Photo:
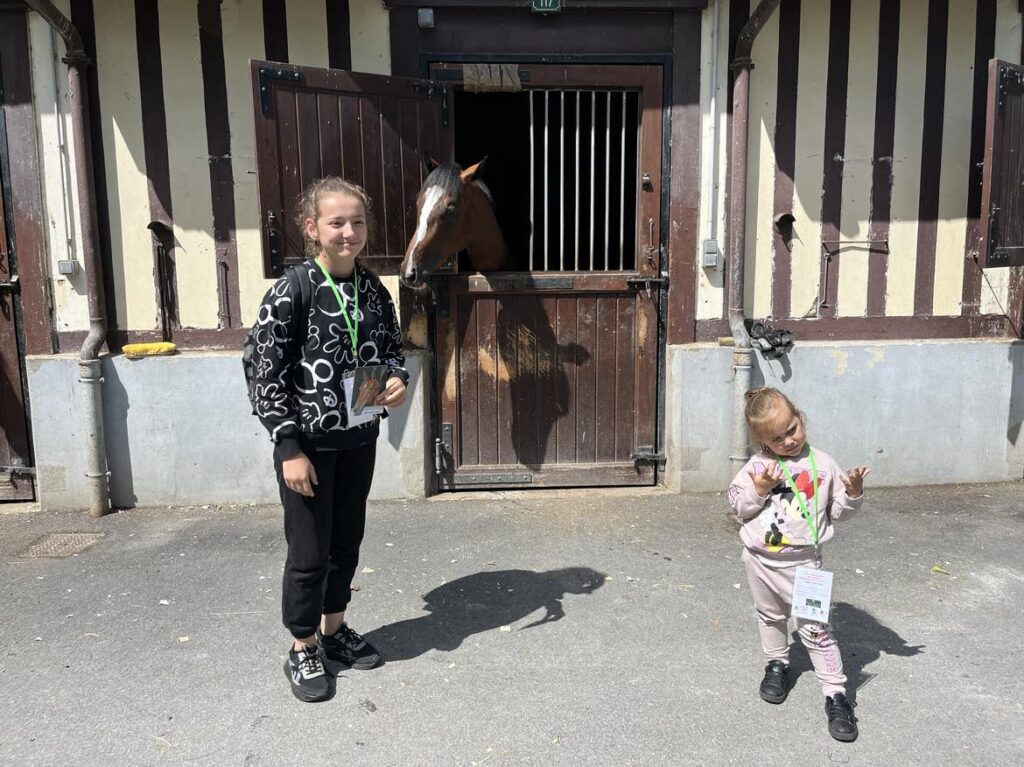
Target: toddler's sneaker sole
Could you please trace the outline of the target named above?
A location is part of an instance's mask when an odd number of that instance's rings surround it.
[[[759,691],[760,698],[765,701],[772,704],[781,704],[788,698],[788,691],[780,695],[769,695],[762,691]]]

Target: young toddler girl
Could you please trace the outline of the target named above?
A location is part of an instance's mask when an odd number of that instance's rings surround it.
[[[783,393],[771,387],[759,387],[746,393],[745,419],[760,448],[733,479],[727,497],[741,524],[740,537],[744,544],[742,559],[754,601],[763,651],[768,661],[759,691],[761,699],[776,704],[784,702],[789,692],[789,645],[787,629],[792,607],[795,573],[800,565],[821,569],[821,546],[834,535],[833,521],[858,511],[863,499],[863,482],[870,469],[862,465],[844,473],[831,457],[806,442],[803,415]],[[830,625],[797,617],[798,635],[807,649],[817,677],[823,688],[829,733],[839,741],[853,741],[858,735],[857,723],[845,693],[846,678],[838,646]]]

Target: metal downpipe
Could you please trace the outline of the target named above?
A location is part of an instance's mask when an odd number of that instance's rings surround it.
[[[89,126],[89,109],[84,73],[91,62],[85,52],[80,34],[66,17],[48,0],[25,0],[26,6],[40,15],[66,42],[66,54],[63,60],[68,66],[68,83],[73,142],[77,167],[76,180],[82,236],[82,256],[85,270],[89,315],[89,332],[80,350],[79,361],[79,380],[83,385],[81,394],[86,421],[87,453],[86,477],[89,488],[89,513],[93,516],[102,516],[110,511],[108,474],[106,458],[102,394],[103,379],[99,352],[106,339],[107,326],[101,263],[97,246],[97,216],[95,204],[93,170]]]
[[[735,75],[733,97],[729,209],[729,293],[728,318],[734,343],[733,362],[734,374],[732,400],[733,410],[730,458],[733,473],[739,472],[748,457],[748,437],[744,414],[746,393],[749,389],[752,376],[753,352],[745,323],[744,311],[746,215],[749,101],[749,75],[753,65],[751,54],[754,41],[779,4],[781,0],[761,0],[739,34],[734,58],[730,66]]]

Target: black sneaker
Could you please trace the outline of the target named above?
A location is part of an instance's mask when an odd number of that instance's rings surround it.
[[[292,648],[284,664],[284,670],[290,681],[292,691],[296,698],[305,702],[317,702],[325,700],[329,695],[329,683],[319,648],[315,646],[304,645],[302,650],[296,651]]]
[[[774,704],[780,704],[787,698],[789,689],[789,666],[780,660],[772,660],[765,666],[765,673],[759,689],[760,698]]]
[[[830,698],[826,697],[825,704],[825,709],[828,720],[829,733],[834,739],[845,742],[854,741],[858,735],[858,730],[852,708],[846,697],[843,693],[837,693]]]
[[[366,670],[373,669],[381,663],[381,658],[378,652],[358,633],[344,623],[334,635],[323,635],[318,628],[316,636],[318,643],[322,649],[327,660],[357,670]]]

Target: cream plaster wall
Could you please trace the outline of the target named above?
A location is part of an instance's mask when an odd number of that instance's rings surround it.
[[[869,238],[869,222],[873,173],[874,135],[878,48],[879,0],[859,0],[851,5],[849,70],[847,100],[840,229],[840,238],[849,241],[862,241]],[[867,299],[869,246],[859,245],[842,246],[838,254],[837,316],[862,316],[866,315]]]
[[[351,46],[352,66],[354,71],[388,75],[391,73],[389,17],[380,0],[349,0],[351,31]]]
[[[797,107],[794,172],[793,227],[794,235],[791,244],[791,316],[816,315],[819,294],[821,251],[820,247],[822,202],[821,195],[823,164],[822,150],[829,47],[828,33],[830,17],[829,4],[816,2],[801,4],[800,55],[798,66]]]
[[[88,326],[88,308],[84,269],[81,260],[81,230],[78,215],[78,198],[73,169],[74,154],[68,105],[67,67],[59,60],[67,52],[63,41],[41,17],[32,13],[29,17],[29,27],[33,88],[37,118],[37,137],[43,185],[44,222],[47,240],[47,273],[51,282],[54,305],[54,319],[58,332],[86,330]],[[78,264],[76,275],[66,276],[58,274],[58,260],[75,260]],[[55,6],[65,14],[70,13],[69,0],[58,0]]]
[[[263,263],[255,163],[254,119],[249,60],[265,58],[262,0],[225,0],[222,6],[222,24],[229,123],[231,138],[240,298],[242,324],[253,324],[260,300],[273,281],[263,278]]]
[[[697,260],[696,319],[710,319],[720,317],[724,314],[723,268],[725,257],[725,208],[723,202],[727,170],[726,155],[729,134],[727,76],[728,69],[727,48],[712,39],[716,12],[718,37],[727,34],[728,2],[711,3],[703,13],[702,29],[701,98],[702,128],[701,159],[701,192],[699,202],[700,223],[697,250],[692,256]],[[714,268],[701,267],[704,240],[716,239],[719,251],[719,266]],[[708,209],[713,205],[714,211]]]
[[[776,120],[776,108],[779,14],[775,13],[764,27],[752,50],[752,59],[757,62],[756,75],[750,81],[748,159],[745,288],[745,309],[747,316],[764,317],[771,312],[773,256],[773,220],[775,169],[774,133]]]
[[[213,234],[212,198],[202,71],[196,9],[193,4],[183,4],[174,0],[159,0],[160,39],[174,235],[179,318],[183,327],[213,328],[218,326],[218,309],[216,252]]]
[[[953,2],[949,7],[944,105],[943,139],[939,193],[939,216],[936,233],[935,272],[933,295],[933,314],[938,315],[961,315],[967,221],[967,206],[973,98],[973,79],[976,20],[976,10],[973,3]]]
[[[141,118],[139,74],[135,36],[135,4],[129,0],[109,0],[94,4],[98,82],[111,236],[112,272],[119,326],[138,330],[150,330],[158,327],[156,295],[153,274],[153,253],[151,232],[146,228],[149,221],[149,203]]]
[[[322,0],[288,0],[286,8],[287,18],[288,55],[290,64],[321,67],[327,67],[329,62],[326,11],[326,3]]]

